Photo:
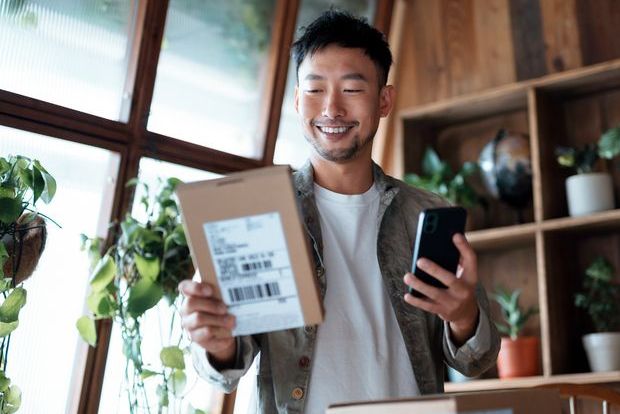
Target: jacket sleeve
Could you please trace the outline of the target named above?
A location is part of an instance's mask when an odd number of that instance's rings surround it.
[[[450,337],[450,329],[448,323],[444,321],[444,335],[443,344],[444,358],[449,365],[465,375],[471,377],[476,376],[481,374],[495,364],[500,347],[500,338],[496,328],[490,319],[489,312],[489,304],[485,291],[479,283],[476,290],[476,295],[478,300],[479,314],[478,326],[473,337],[459,347],[455,346]]]
[[[235,390],[241,377],[247,372],[259,350],[258,344],[252,336],[242,336],[236,338],[237,350],[235,359],[235,363],[231,369],[218,370],[212,365],[204,348],[194,343],[191,344],[191,353],[194,366],[199,376],[214,385],[220,388],[224,393],[230,393]]]

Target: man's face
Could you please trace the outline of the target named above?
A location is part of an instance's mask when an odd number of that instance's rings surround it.
[[[331,45],[305,58],[299,68],[298,75],[299,80],[295,97],[295,109],[300,114],[304,136],[313,146],[318,155],[327,161],[342,162],[352,160],[363,154],[370,158],[373,138],[377,130],[380,118],[388,115],[392,107],[394,90],[391,86],[379,87],[379,72],[376,66],[362,49],[346,48],[335,45]]]

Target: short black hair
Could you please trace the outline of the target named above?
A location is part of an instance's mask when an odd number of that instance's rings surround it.
[[[296,67],[297,77],[299,68],[305,57],[314,53],[330,45],[334,44],[347,48],[361,48],[375,64],[379,72],[380,87],[386,84],[390,67],[392,63],[392,57],[387,40],[381,32],[369,24],[366,19],[356,17],[349,13],[332,8],[324,12],[315,20],[306,27],[302,28],[303,33],[299,39],[292,44],[292,54]]]

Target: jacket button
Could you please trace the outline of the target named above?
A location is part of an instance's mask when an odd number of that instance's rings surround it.
[[[299,359],[298,364],[300,368],[307,368],[310,364],[310,360],[307,356],[303,356]]]
[[[317,271],[317,275],[320,277],[324,276],[325,270],[322,266],[318,266],[316,270]]]
[[[309,325],[304,327],[304,332],[307,334],[311,334],[315,331],[315,327],[313,325]]]
[[[296,400],[299,400],[303,398],[304,394],[304,392],[302,388],[296,387],[298,388],[294,388],[291,394],[292,398]]]

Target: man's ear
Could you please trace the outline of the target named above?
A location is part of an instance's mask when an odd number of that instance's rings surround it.
[[[395,88],[391,85],[387,85],[382,87],[380,91],[380,100],[379,104],[380,110],[380,116],[385,117],[389,115],[392,110],[395,103],[395,97],[396,93]]]
[[[297,85],[295,86],[294,99],[294,107],[296,112],[299,113],[299,86]]]

